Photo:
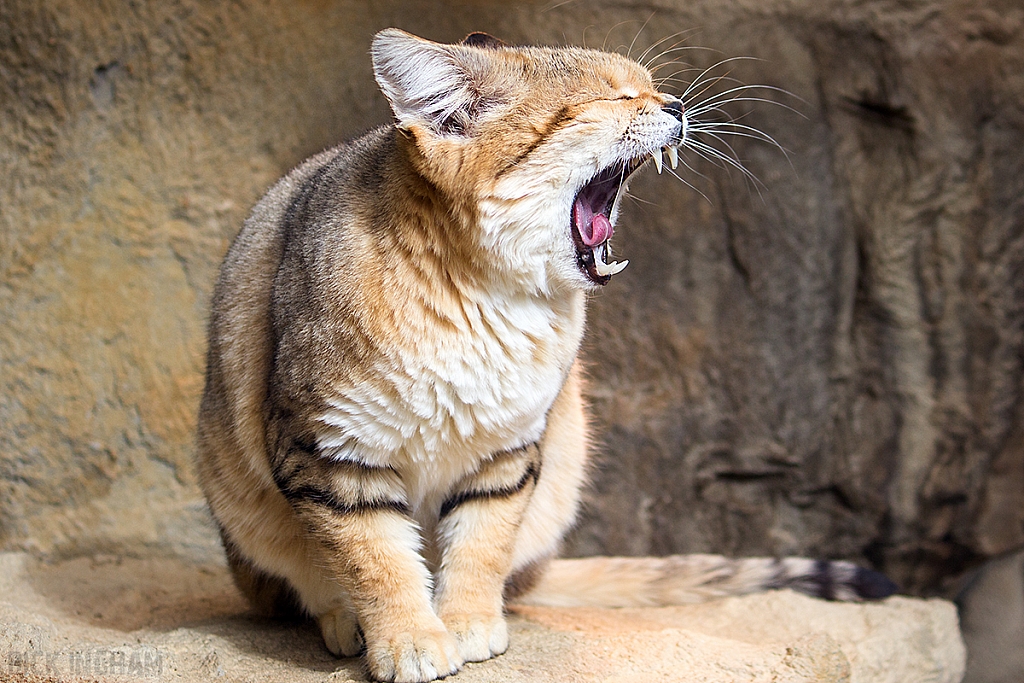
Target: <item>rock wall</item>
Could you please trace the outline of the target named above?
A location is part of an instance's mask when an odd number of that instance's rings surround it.
[[[662,38],[652,55],[683,41],[684,48],[661,57],[690,63],[660,70],[678,90],[715,62],[739,55],[757,59],[723,64],[710,73],[787,90],[748,92],[782,104],[740,101],[728,106],[741,123],[769,133],[786,151],[741,136],[728,141],[752,176],[690,156],[680,179],[649,173],[635,183],[615,243],[631,266],[593,300],[587,345],[596,428],[605,439],[589,508],[566,550],[572,553],[798,553],[872,561],[914,592],[936,592],[949,575],[1024,542],[1024,11],[1016,0],[963,2],[682,0],[565,2],[206,2],[179,0],[158,3],[7,0],[0,5],[0,439],[0,547],[63,555],[193,542],[206,533],[192,467],[194,415],[202,382],[205,314],[218,262],[251,205],[273,180],[303,157],[389,118],[373,83],[367,50],[374,31],[392,25],[443,41],[483,29],[514,43],[583,43],[640,53]]]

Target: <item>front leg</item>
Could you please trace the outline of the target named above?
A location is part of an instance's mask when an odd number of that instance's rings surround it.
[[[343,586],[349,596],[365,638],[367,666],[375,680],[419,683],[454,674],[462,664],[455,641],[432,609],[429,573],[419,552],[421,541],[416,523],[410,518],[403,483],[395,470],[348,461],[339,462],[314,454],[310,448],[291,448],[275,469],[275,480],[300,519],[324,549],[325,571]],[[326,643],[350,654],[343,642],[354,642],[351,618],[344,607],[317,615]]]
[[[496,454],[475,473],[463,480],[442,506],[437,531],[441,554],[435,598],[437,613],[458,643],[459,656],[466,661],[482,661],[504,652],[509,644],[503,609],[503,589],[511,568],[513,551],[519,526],[539,473],[540,457],[538,445],[532,444],[521,448]]]

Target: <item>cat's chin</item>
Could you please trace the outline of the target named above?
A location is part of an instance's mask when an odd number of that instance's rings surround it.
[[[592,283],[603,286],[609,282],[612,276],[620,272],[628,265],[628,261],[617,262],[611,260],[611,238],[614,231],[611,220],[616,201],[630,175],[643,163],[644,159],[634,159],[617,163],[597,173],[577,194],[574,200],[570,219],[572,239],[575,247],[578,268]]]

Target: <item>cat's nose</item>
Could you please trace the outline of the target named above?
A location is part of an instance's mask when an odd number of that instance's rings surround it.
[[[672,115],[682,124],[684,120],[683,107],[681,101],[677,100],[674,100],[662,106],[664,111]]]

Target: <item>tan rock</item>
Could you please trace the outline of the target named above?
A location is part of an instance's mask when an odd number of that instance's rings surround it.
[[[466,683],[560,683],[681,681],[775,683],[959,683],[966,659],[953,606],[943,601],[894,597],[878,605],[829,603],[789,592],[775,592],[683,607],[617,610],[516,607],[510,617],[512,645],[507,654],[488,662],[468,665],[454,680]],[[85,679],[201,681],[289,680],[297,683],[365,681],[358,660],[334,660],[311,625],[270,623],[249,618],[222,564],[196,564],[173,557],[134,558],[94,555],[46,565],[22,553],[0,554],[0,679],[27,680],[32,676],[72,681]]]

